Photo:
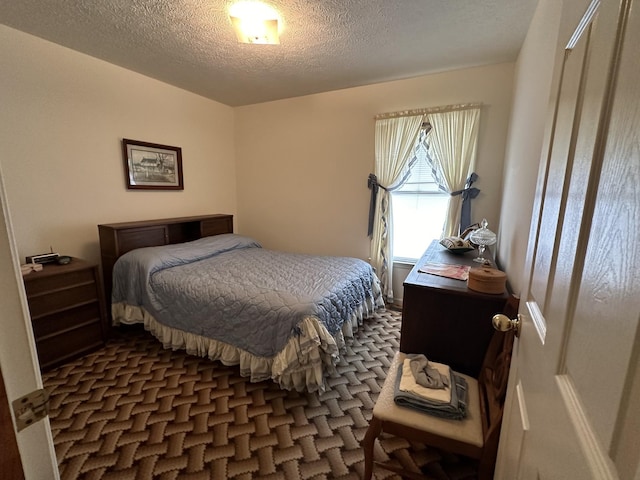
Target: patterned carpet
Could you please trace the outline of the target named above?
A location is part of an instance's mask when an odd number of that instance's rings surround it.
[[[328,379],[329,388],[322,394],[284,391],[271,382],[251,383],[239,375],[237,367],[229,367],[204,359],[166,350],[146,332],[133,330],[94,353],[42,375],[46,387],[51,395],[51,423],[62,480],[87,479],[143,480],[148,479],[263,479],[267,480],[328,479],[361,479],[364,456],[360,443],[366,431],[372,410],[392,358],[399,345],[401,315],[388,311],[366,321],[345,353],[335,374]],[[456,459],[443,459],[439,454],[420,445],[411,445],[405,440],[383,434],[376,445],[375,460],[429,472],[436,479],[467,477],[468,467]],[[390,472],[375,466],[374,473],[376,479],[399,479]]]

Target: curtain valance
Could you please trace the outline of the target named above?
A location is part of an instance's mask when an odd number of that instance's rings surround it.
[[[384,113],[378,114],[374,116],[375,120],[390,118],[407,117],[421,115],[427,115],[435,113],[441,113],[461,110],[476,109],[481,108],[482,103],[476,103],[460,104],[416,109]]]

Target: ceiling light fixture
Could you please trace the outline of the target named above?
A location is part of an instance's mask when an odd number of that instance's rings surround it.
[[[232,5],[229,11],[230,17],[239,42],[243,43],[258,44],[279,44],[278,19],[278,14],[276,10],[264,3],[252,1],[244,1]]]

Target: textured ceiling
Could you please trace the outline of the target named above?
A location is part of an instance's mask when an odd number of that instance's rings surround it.
[[[0,23],[174,85],[231,106],[238,106],[411,77],[433,72],[515,60],[538,0],[272,0],[267,2],[279,11],[282,19],[280,45],[250,45],[237,42],[228,14],[228,7],[235,2],[224,0],[0,0]]]

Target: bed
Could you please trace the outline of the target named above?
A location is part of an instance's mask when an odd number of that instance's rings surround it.
[[[105,283],[109,280],[112,324],[143,324],[166,348],[186,350],[190,354],[217,360],[227,365],[239,365],[240,373],[254,381],[272,380],[285,389],[304,391],[324,391],[326,375],[332,372],[341,350],[361,323],[384,305],[378,279],[368,263],[355,258],[305,255],[264,249],[255,239],[232,233],[232,216],[218,215],[99,226]]]

